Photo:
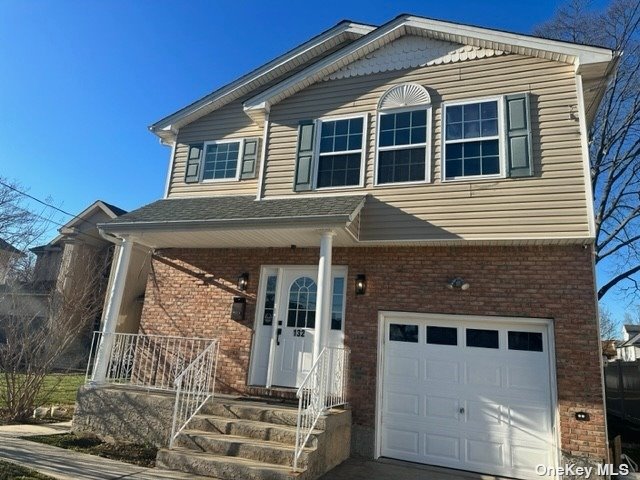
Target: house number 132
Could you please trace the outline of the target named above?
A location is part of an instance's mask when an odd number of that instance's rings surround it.
[[[296,337],[304,337],[305,335],[305,330],[303,329],[294,329],[293,332],[293,336]]]

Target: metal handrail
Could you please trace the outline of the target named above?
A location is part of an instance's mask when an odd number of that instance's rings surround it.
[[[176,378],[174,383],[176,391],[171,434],[169,448],[172,448],[174,442],[177,437],[208,400],[214,395],[219,345],[218,340],[213,340]]]
[[[175,391],[175,380],[184,369],[207,348],[213,339],[209,338],[189,337],[166,335],[94,332],[86,373],[86,383],[111,384],[139,388],[169,391]],[[98,368],[99,351],[106,344],[109,352],[102,369]]]
[[[304,449],[320,417],[329,409],[346,403],[348,371],[349,349],[344,347],[324,347],[298,389],[296,394],[299,400],[296,431],[296,442],[293,461],[293,470],[298,472],[298,463]]]

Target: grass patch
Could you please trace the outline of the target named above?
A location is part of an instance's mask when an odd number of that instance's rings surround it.
[[[59,405],[73,405],[75,402],[77,390],[84,382],[85,378],[85,374],[50,374],[45,377],[38,396],[36,399],[36,406]],[[0,373],[0,408],[5,406],[2,402],[2,397],[6,387],[4,376]]]
[[[53,477],[47,476],[30,469],[8,462],[0,460],[0,480],[55,480]]]
[[[107,443],[93,437],[80,437],[68,432],[67,434],[44,435],[23,437],[24,439],[80,452],[129,463],[144,467],[154,467],[157,452],[157,448],[149,445],[125,444],[117,444]]]

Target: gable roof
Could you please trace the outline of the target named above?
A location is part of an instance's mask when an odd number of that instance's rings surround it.
[[[599,78],[608,75],[610,64],[614,58],[614,52],[610,49],[542,38],[526,35],[437,20],[404,14],[398,17],[332,54],[250,98],[243,103],[247,113],[258,110],[269,111],[270,106],[288,97],[354,61],[391,42],[404,35],[414,35],[461,44],[487,48],[524,55],[532,56],[575,65],[578,73],[582,72]],[[600,68],[586,68],[597,64]]]
[[[330,51],[351,42],[376,29],[376,26],[344,20],[334,26],[280,56],[192,103],[172,114],[165,117],[149,126],[150,131],[159,136],[162,140],[169,141],[174,137],[177,129],[213,111],[258,89],[276,81],[299,68],[313,62],[317,58]]]
[[[88,218],[100,211],[104,212],[109,218],[114,219],[127,213],[127,211],[116,206],[100,200],[96,200],[81,212],[73,217],[70,221],[65,224],[57,230],[61,233],[46,244],[37,246],[29,250],[35,253],[57,245],[64,237],[64,231],[72,228],[87,221]]]

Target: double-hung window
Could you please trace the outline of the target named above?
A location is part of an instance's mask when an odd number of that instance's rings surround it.
[[[377,176],[377,184],[383,184],[427,181],[428,115],[429,109],[425,107],[407,111],[395,111],[380,112],[379,118]]]
[[[497,176],[501,175],[500,156],[500,119],[499,111],[500,101],[496,99],[462,104],[444,104],[444,180],[450,180],[473,177]]]
[[[361,185],[364,136],[366,128],[364,117],[360,116],[352,118],[332,120],[319,120],[320,134],[317,163],[316,188],[332,188]]]
[[[240,164],[242,141],[220,141],[205,143],[202,173],[202,180],[222,181],[225,180],[237,180],[239,176],[239,164]]]

